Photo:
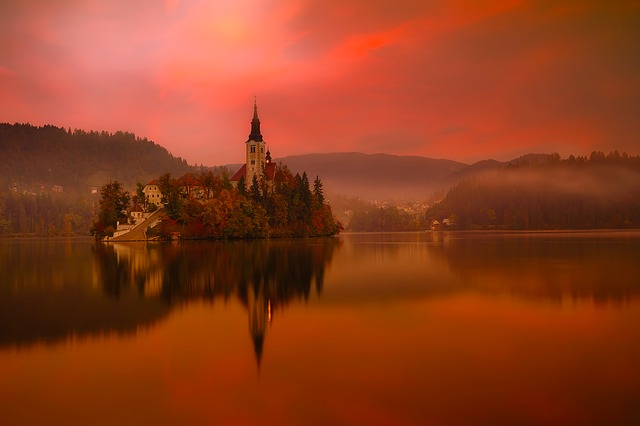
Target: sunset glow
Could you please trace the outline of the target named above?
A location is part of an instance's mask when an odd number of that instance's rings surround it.
[[[639,2],[490,0],[485,2],[455,1],[281,0],[267,3],[254,0],[189,0],[141,1],[55,0],[46,2],[7,0],[0,7],[0,122],[25,122],[91,130],[128,131],[153,140],[193,164],[217,165],[242,162],[252,112],[253,96],[257,95],[263,134],[275,157],[304,153],[346,151],[416,155],[470,162],[488,158],[507,160],[533,151],[586,155],[593,150],[640,153],[638,109],[640,104]]]

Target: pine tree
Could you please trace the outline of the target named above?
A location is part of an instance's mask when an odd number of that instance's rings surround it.
[[[238,181],[237,184],[237,190],[240,195],[244,197],[248,196],[247,195],[246,180],[244,176],[241,176]]]
[[[254,175],[252,179],[252,184],[251,182],[250,190],[251,198],[257,203],[261,203],[262,199],[260,189],[260,185],[258,181],[257,175]]]
[[[321,181],[317,175],[316,178],[314,182],[314,186],[313,193],[316,201],[318,205],[320,205],[324,204],[323,186]]]

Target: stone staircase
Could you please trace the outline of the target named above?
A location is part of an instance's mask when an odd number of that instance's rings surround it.
[[[113,237],[106,237],[103,241],[112,242],[137,241],[146,241],[147,239],[146,232],[147,228],[155,226],[160,220],[165,211],[164,207],[152,213],[151,215],[141,222],[137,223],[130,229],[123,233],[118,231]]]

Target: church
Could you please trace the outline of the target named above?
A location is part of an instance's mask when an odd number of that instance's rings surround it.
[[[238,183],[242,177],[245,182],[246,187],[249,187],[252,183],[254,176],[260,181],[264,173],[268,181],[273,181],[276,170],[276,164],[272,163],[271,158],[270,151],[266,148],[266,144],[261,133],[260,125],[260,121],[258,117],[257,103],[254,99],[254,106],[253,117],[251,123],[251,131],[245,145],[245,164],[229,179],[236,188]]]

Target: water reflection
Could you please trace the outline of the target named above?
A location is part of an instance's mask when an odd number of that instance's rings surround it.
[[[71,338],[113,333],[128,334],[153,325],[167,316],[173,307],[197,300],[208,302],[238,300],[247,311],[249,327],[258,363],[261,359],[267,325],[290,302],[307,300],[311,294],[323,294],[326,272],[331,264],[331,291],[321,297],[324,304],[390,303],[394,301],[441,297],[461,292],[469,292],[557,302],[583,300],[599,303],[626,302],[640,294],[640,262],[636,261],[640,248],[640,233],[542,233],[522,234],[442,233],[374,234],[345,235],[339,239],[162,244],[124,244],[96,245],[87,241],[5,241],[0,244],[0,345],[27,345],[36,342],[55,342]]]
[[[278,311],[293,300],[307,300],[312,292],[320,294],[323,287],[325,267],[330,263],[334,252],[340,243],[335,239],[269,241],[165,244],[132,244],[90,245],[81,243],[36,241],[16,242],[0,245],[2,284],[0,288],[0,345],[23,345],[38,342],[54,342],[74,336],[79,337],[109,333],[133,333],[141,327],[149,326],[168,315],[171,308],[197,299],[206,301],[238,299],[248,311],[250,332],[253,340],[258,364],[261,358],[267,325]]]
[[[0,345],[27,345],[37,342],[51,343],[73,337],[85,337],[114,332],[125,334],[133,333],[138,327],[146,327],[169,313],[166,305],[153,300],[141,299],[132,294],[123,294],[117,302],[104,297],[97,277],[95,264],[90,256],[91,243],[54,240],[5,241],[0,247]]]
[[[313,424],[638,424],[637,396],[640,392],[640,337],[636,328],[640,320],[640,264],[634,255],[640,252],[640,233],[553,234],[457,233],[434,233],[342,235],[339,240],[113,245],[59,241],[0,241],[0,398],[4,424],[45,424],[59,418],[70,424]],[[70,344],[42,345],[33,342],[71,340]],[[122,340],[103,334],[137,333]],[[257,376],[252,352],[261,369]]]
[[[464,238],[464,242],[454,239],[439,249],[452,270],[460,279],[461,286],[475,291],[492,294],[501,293],[528,299],[541,299],[559,302],[570,300],[591,300],[597,303],[626,302],[640,294],[640,264],[637,260],[640,252],[640,241],[638,233],[611,232],[590,233],[565,233],[473,234],[454,238]]]
[[[176,244],[126,244],[96,245],[95,257],[102,286],[109,297],[117,298],[129,289],[134,289],[141,298],[157,298],[169,306],[195,300],[213,301],[219,299],[225,301],[236,297],[247,310],[249,318],[249,329],[253,342],[257,361],[260,365],[267,326],[275,314],[292,301],[307,300],[313,290],[320,296],[323,287],[325,267],[330,263],[334,252],[340,243],[337,239],[330,239],[273,241],[199,242]]]
[[[599,303],[625,303],[640,295],[640,264],[637,260],[640,249],[640,232],[635,231],[619,232],[598,232],[566,233],[560,232],[512,233],[461,232],[396,233],[382,234],[353,234],[343,237],[347,242],[344,253],[339,258],[345,261],[336,263],[341,285],[340,294],[328,296],[344,303],[400,301],[431,297],[444,297],[463,292],[479,293],[489,297],[506,296],[535,301],[558,303],[577,301]]]

